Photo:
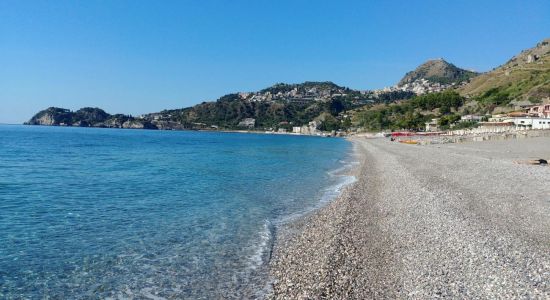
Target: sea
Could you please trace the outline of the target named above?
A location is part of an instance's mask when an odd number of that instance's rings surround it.
[[[302,136],[186,131],[160,131],[9,125],[0,125],[0,299],[196,299],[261,298],[271,291],[267,268],[277,230],[286,223],[323,205],[335,197],[343,186],[353,181],[346,171],[353,163],[351,144],[344,139]]]

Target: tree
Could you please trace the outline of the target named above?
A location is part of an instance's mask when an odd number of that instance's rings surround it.
[[[345,109],[345,105],[342,99],[334,99],[332,100],[331,100],[329,109],[331,114],[334,116],[336,116]]]
[[[331,115],[325,115],[324,120],[322,120],[321,125],[320,123],[319,129],[323,131],[329,131],[336,130],[340,129],[340,124],[339,120],[338,120]]]

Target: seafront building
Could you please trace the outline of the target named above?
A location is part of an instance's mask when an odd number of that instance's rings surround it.
[[[496,114],[491,116],[469,115],[462,116],[459,122],[474,122],[479,125],[474,128],[453,130],[451,124],[451,129],[447,131],[441,131],[438,118],[431,119],[430,121],[425,123],[425,132],[417,133],[408,133],[405,139],[411,139],[410,136],[414,136],[421,140],[425,137],[442,136],[458,136],[467,137],[497,134],[511,134],[534,130],[550,130],[550,103],[540,105],[524,107],[522,111],[517,111],[504,114]]]
[[[480,126],[476,129],[479,131],[496,132],[501,132],[523,130],[541,130],[550,129],[550,104],[539,105],[526,107],[521,111],[513,112],[506,114],[493,115],[487,122],[480,122]]]
[[[526,106],[522,108],[522,111],[517,111],[504,114],[497,114],[487,118],[487,121],[483,122],[484,116],[466,115],[461,118],[461,122],[466,121],[471,121],[480,123],[478,127],[470,130],[462,130],[459,132],[471,133],[475,134],[482,133],[499,133],[529,130],[545,130],[550,129],[550,104],[546,103],[547,104]],[[426,131],[428,131],[428,123],[426,123]]]
[[[516,130],[520,130],[543,129],[550,129],[550,118],[544,117],[545,118],[539,117],[518,117],[514,118],[510,118],[508,121],[513,123],[515,125],[516,129]]]
[[[500,121],[479,122],[480,126],[471,130],[477,133],[488,132],[506,132],[510,131],[533,130],[539,130],[550,129],[550,118],[528,117],[513,117],[511,118],[507,118]]]

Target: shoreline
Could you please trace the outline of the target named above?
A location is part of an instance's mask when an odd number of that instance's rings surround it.
[[[351,144],[351,150],[348,156],[351,162],[349,168],[339,176],[353,177],[354,181],[344,185],[340,188],[338,194],[329,201],[322,203],[301,214],[289,219],[278,227],[274,237],[269,261],[267,262],[269,270],[270,282],[272,288],[267,295],[267,299],[298,299],[303,298],[294,293],[289,294],[289,291],[280,292],[279,287],[284,284],[292,290],[295,287],[300,288],[300,284],[296,285],[291,282],[281,282],[284,278],[283,268],[288,270],[290,264],[294,263],[293,259],[288,260],[288,255],[295,255],[292,253],[287,253],[288,249],[294,253],[293,244],[303,237],[303,234],[307,234],[311,224],[317,222],[317,218],[327,210],[331,210],[336,206],[340,206],[340,202],[348,200],[350,190],[358,183],[361,169],[365,164],[365,155],[361,152],[357,137],[345,137]],[[318,249],[317,244],[315,246],[301,245],[311,250]],[[312,272],[306,275],[318,274],[318,272]],[[303,269],[305,273],[313,270]],[[314,259],[314,256],[308,255],[310,259]],[[296,256],[292,258],[300,258],[302,257]]]
[[[267,135],[283,135],[298,136],[319,137],[342,138],[346,138],[348,135],[332,135],[326,132],[322,132],[319,134],[305,134],[289,132],[267,132],[264,130],[219,130],[197,129],[160,129],[138,128],[105,127],[83,126],[50,125],[17,124],[6,124],[0,123],[0,125],[17,126],[43,127],[66,128],[83,128],[106,129],[135,130],[142,130],[155,132],[179,132],[177,131],[186,132],[203,132],[226,133],[256,134]]]
[[[550,204],[548,200],[550,196],[550,167],[519,165],[513,161],[536,156],[549,155],[550,139],[542,138],[474,143],[417,146],[392,143],[383,139],[371,139],[353,137],[354,148],[360,154],[360,164],[354,168],[357,181],[343,189],[339,197],[326,205],[284,226],[277,233],[270,262],[273,290],[268,299],[314,299],[427,298],[440,297],[463,298],[489,298],[550,297]]]

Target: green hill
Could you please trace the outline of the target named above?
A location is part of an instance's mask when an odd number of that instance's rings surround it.
[[[182,124],[184,128],[201,128],[213,126],[225,129],[244,129],[241,122],[245,119],[254,119],[255,124],[252,128],[264,130],[278,128],[291,129],[292,126],[302,126],[321,116],[329,125],[328,130],[340,129],[344,121],[340,114],[348,110],[363,106],[371,100],[370,95],[365,95],[358,91],[337,85],[331,82],[305,82],[300,84],[289,84],[279,83],[256,92],[246,93],[237,93],[225,95],[214,102],[204,102],[189,108],[168,110],[153,114],[145,115],[146,118],[163,122]]]
[[[432,93],[416,96],[409,100],[392,103],[378,104],[364,107],[351,112],[353,122],[355,125],[368,131],[393,130],[399,130],[403,129],[410,130],[423,130],[425,123],[433,118],[438,118],[449,121],[455,121],[460,119],[460,110],[466,99],[453,90],[447,90],[442,92]]]

